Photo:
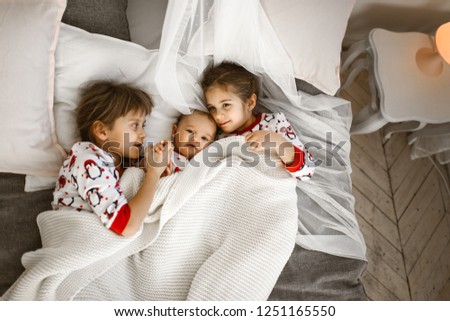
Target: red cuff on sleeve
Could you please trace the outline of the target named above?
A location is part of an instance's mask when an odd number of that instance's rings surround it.
[[[120,235],[122,235],[122,233],[126,226],[130,218],[131,212],[129,205],[126,202],[119,210],[115,218],[113,223],[110,228],[113,231]]]
[[[291,165],[287,165],[284,163],[283,163],[285,167],[288,171],[293,173],[298,171],[303,166],[304,162],[304,152],[296,146],[293,146],[295,151],[293,163]]]

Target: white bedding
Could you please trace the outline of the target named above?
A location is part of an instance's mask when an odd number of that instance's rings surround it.
[[[314,158],[321,161],[312,180],[299,183],[297,190],[300,211],[299,220],[299,232],[296,243],[308,249],[318,250],[335,255],[365,260],[365,245],[354,215],[354,199],[351,193],[350,167],[350,137],[351,111],[348,101],[327,95],[311,96],[300,91],[301,106],[294,106],[282,99],[261,101],[273,112],[282,111],[293,125],[303,143],[311,145],[310,150]],[[157,52],[147,50],[141,46],[104,36],[92,34],[71,26],[62,25],[57,53],[55,103],[56,130],[61,142],[68,148],[75,142],[76,137],[73,133],[73,127],[66,125],[74,123],[73,112],[78,98],[77,87],[84,82],[96,78],[125,79],[138,85],[151,94],[157,104],[147,122],[147,129],[150,137],[159,139],[168,138],[171,126],[180,112],[166,103],[157,92],[153,71],[157,61]],[[201,92],[192,83],[198,70],[180,62],[177,69],[184,72],[184,77],[179,79],[182,96],[194,106]],[[27,184],[33,179],[28,175]],[[56,178],[49,178],[53,183]]]
[[[320,161],[313,179],[307,182],[300,182],[297,187],[298,206],[299,210],[297,244],[309,249],[321,251],[335,255],[365,260],[365,245],[354,214],[354,198],[351,192],[350,142],[349,130],[351,121],[351,112],[349,102],[335,97],[323,95],[311,96],[293,89],[294,78],[288,67],[280,68],[275,75],[269,72],[279,65],[290,64],[285,54],[275,59],[252,47],[251,53],[257,53],[258,57],[252,60],[253,55],[238,57],[233,55],[246,53],[231,46],[229,51],[223,46],[220,58],[235,59],[268,81],[263,83],[264,95],[275,100],[262,101],[272,112],[283,111],[300,136],[300,140],[308,146],[314,158]],[[137,84],[152,95],[156,105],[147,123],[149,137],[160,139],[169,134],[171,126],[181,112],[186,113],[193,108],[204,108],[202,94],[198,82],[204,67],[213,60],[217,63],[217,57],[185,55],[190,41],[195,38],[202,40],[202,35],[189,24],[189,19],[194,18],[188,10],[174,22],[183,23],[179,26],[171,23],[170,17],[176,13],[169,8],[160,52],[150,51],[139,45],[104,36],[89,33],[74,27],[62,24],[56,56],[55,122],[58,139],[65,147],[70,146],[76,138],[73,132],[73,112],[77,99],[77,87],[86,81],[100,78],[123,80]],[[260,11],[252,10],[252,6],[259,6],[258,2],[249,1],[247,7],[238,9],[247,11],[248,23],[266,24],[268,20],[255,17]],[[279,44],[274,46],[279,39],[263,37],[252,42],[253,46],[265,47],[268,43],[278,50],[283,47]],[[236,2],[221,1],[219,5],[224,6],[228,3],[236,9]],[[269,62],[269,68],[264,70],[263,62]],[[207,20],[199,15],[201,23]],[[165,70],[163,62],[170,64]],[[32,182],[31,177],[27,177],[27,183]],[[264,26],[267,31],[271,26]],[[226,33],[225,29],[218,34]],[[287,74],[280,73],[283,69]],[[188,39],[183,38],[187,33]],[[219,24],[226,27],[226,23]]]
[[[69,210],[49,211],[40,214],[38,218],[43,248],[24,255],[23,262],[26,270],[2,298],[12,300],[266,300],[277,280],[294,247],[298,216],[295,198],[295,181],[278,160],[277,166],[269,166],[262,155],[257,165],[249,165],[256,159],[241,148],[245,141],[244,137],[230,137],[216,142],[208,148],[211,163],[217,162],[216,166],[209,165],[204,159],[205,151],[197,155],[183,172],[169,176],[161,180],[147,220],[140,234],[133,238],[121,237],[104,228],[94,213],[83,211]],[[124,173],[121,183],[128,197],[136,191],[143,176],[141,169],[131,168]],[[193,161],[198,161],[199,166],[193,166]],[[230,146],[235,146],[232,153]]]

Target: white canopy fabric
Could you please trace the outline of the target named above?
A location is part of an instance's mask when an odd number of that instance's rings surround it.
[[[181,112],[185,113],[189,112],[188,106],[195,108],[203,105],[203,97],[200,86],[195,86],[195,93],[189,93],[189,84],[179,77],[179,73],[176,69],[176,61],[181,65],[187,65],[193,76],[199,78],[206,67],[213,62],[215,66],[225,60],[232,61],[240,64],[250,71],[261,76],[264,94],[270,97],[280,99],[288,99],[294,106],[301,106],[301,97],[296,90],[293,67],[291,61],[271,25],[259,1],[255,0],[244,1],[234,0],[182,0],[180,1],[169,1],[162,33],[160,48],[160,59],[156,69],[158,89],[162,97]]]
[[[302,140],[309,148],[317,163],[316,173],[311,180],[305,182],[299,181],[297,185],[298,205],[299,209],[297,243],[307,249],[316,250],[340,256],[365,260],[365,244],[357,223],[354,212],[354,198],[351,192],[350,143],[349,130],[352,116],[349,102],[339,98],[324,95],[312,96],[297,90],[291,61],[274,31],[261,5],[258,0],[171,0],[168,5],[161,39],[159,60],[157,64],[155,82],[162,99],[184,114],[190,113],[192,108],[205,110],[202,90],[199,83],[204,69],[212,64],[216,65],[225,60],[239,63],[252,72],[260,76],[263,96],[260,100],[260,107],[268,109],[273,112],[281,111],[285,113]]]

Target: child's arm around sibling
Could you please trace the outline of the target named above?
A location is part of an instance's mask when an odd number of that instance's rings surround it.
[[[245,137],[247,142],[254,144],[256,150],[262,150],[266,148],[273,148],[284,164],[287,170],[296,178],[300,180],[307,180],[311,178],[314,172],[314,162],[312,156],[299,139],[297,134],[294,130],[284,114],[279,112],[274,114],[260,114],[259,118],[258,129],[250,132]]]

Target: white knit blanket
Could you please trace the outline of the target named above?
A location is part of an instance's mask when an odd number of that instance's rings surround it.
[[[184,171],[161,179],[150,213],[140,233],[132,238],[121,237],[104,228],[94,213],[65,210],[43,212],[38,217],[43,247],[37,251],[26,253],[22,260],[26,270],[2,298],[9,300],[266,300],[277,280],[294,247],[297,229],[296,180],[289,175],[278,161],[276,168],[265,163],[267,158],[260,154],[259,160],[242,149],[244,141],[242,137],[231,137],[216,142],[208,148],[210,158],[206,164],[202,160],[206,153],[199,153]],[[136,192],[144,173],[139,169],[127,169],[121,181],[128,198]]]

